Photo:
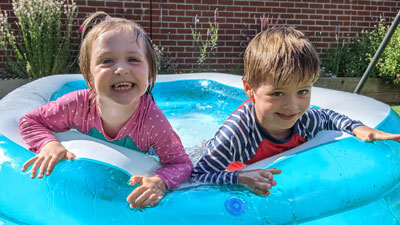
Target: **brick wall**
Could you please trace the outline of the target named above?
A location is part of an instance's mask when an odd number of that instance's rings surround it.
[[[194,18],[197,14],[200,21],[197,26],[203,33],[205,38],[209,22],[213,22],[215,9],[218,8],[219,38],[216,53],[208,58],[204,70],[208,71],[231,72],[240,67],[242,63],[242,54],[247,44],[246,32],[252,37],[260,26],[255,24],[255,19],[259,20],[260,16],[265,15],[273,18],[274,23],[277,17],[280,25],[294,26],[307,34],[321,56],[331,46],[335,44],[337,34],[340,38],[349,39],[353,38],[364,29],[372,29],[381,16],[390,24],[400,7],[400,0],[265,0],[119,0],[76,0],[78,14],[73,36],[75,44],[70,48],[76,56],[79,43],[79,26],[87,15],[98,10],[106,11],[111,15],[135,20],[142,25],[157,45],[162,46],[164,50],[164,55],[169,57],[170,63],[176,67],[175,72],[185,72],[196,71],[196,60],[198,55],[193,46],[191,29],[194,25]],[[0,6],[2,10],[12,10],[11,0],[3,0]]]

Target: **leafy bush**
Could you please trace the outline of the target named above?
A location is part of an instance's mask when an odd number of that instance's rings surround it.
[[[73,20],[75,12],[76,6],[73,0],[67,0],[67,2],[59,0],[13,0],[13,10],[18,21],[16,22],[17,30],[16,34],[12,27],[8,22],[8,16],[6,12],[0,14],[0,48],[4,52],[6,57],[4,78],[26,78],[33,80],[45,76],[53,74],[66,73],[72,64],[68,63],[70,52],[70,39]],[[9,53],[9,47],[11,47],[11,53]],[[62,26],[66,27],[65,31]]]
[[[155,44],[153,44],[153,47],[155,51],[156,65],[158,74],[174,74],[177,69],[176,58],[171,57],[167,54],[165,54],[164,49],[164,47],[160,47]]]
[[[219,9],[215,9],[214,14],[214,21],[213,23],[209,22],[209,27],[207,30],[207,34],[205,39],[203,41],[203,37],[199,30],[198,32],[197,29],[197,24],[199,20],[196,14],[194,21],[194,28],[191,28],[192,36],[194,43],[195,47],[199,53],[199,55],[197,61],[196,61],[198,65],[199,71],[201,71],[203,67],[203,65],[207,58],[210,52],[214,51],[216,49],[218,37],[218,29],[219,25],[217,22],[217,10]]]
[[[361,77],[364,73],[384,38],[390,27],[390,25],[384,25],[384,21],[382,18],[372,31],[363,31],[353,42],[342,40],[340,42],[337,34],[336,39],[336,46],[330,48],[322,59],[322,64],[326,73],[322,74],[326,76],[351,77]],[[378,61],[375,67],[370,73],[368,77],[382,77],[394,84],[400,84],[400,28],[398,27],[392,37]]]

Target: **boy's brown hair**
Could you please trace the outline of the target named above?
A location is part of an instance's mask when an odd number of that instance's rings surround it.
[[[244,61],[244,72],[243,79],[247,81],[252,88],[257,88],[267,81],[271,81],[276,84],[285,83],[294,79],[299,82],[311,80],[314,82],[318,79],[320,71],[320,60],[314,48],[306,36],[301,32],[292,27],[274,27],[259,33],[251,41],[245,52]]]

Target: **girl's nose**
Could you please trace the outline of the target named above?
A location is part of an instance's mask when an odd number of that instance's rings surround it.
[[[115,75],[122,75],[120,76],[126,75],[128,74],[128,70],[121,66],[118,66],[116,70],[114,72]]]

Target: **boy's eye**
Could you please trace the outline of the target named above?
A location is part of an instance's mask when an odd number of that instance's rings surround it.
[[[300,95],[307,95],[309,92],[309,90],[301,90],[297,93]]]
[[[275,96],[281,96],[284,94],[281,92],[274,92],[270,95]]]

